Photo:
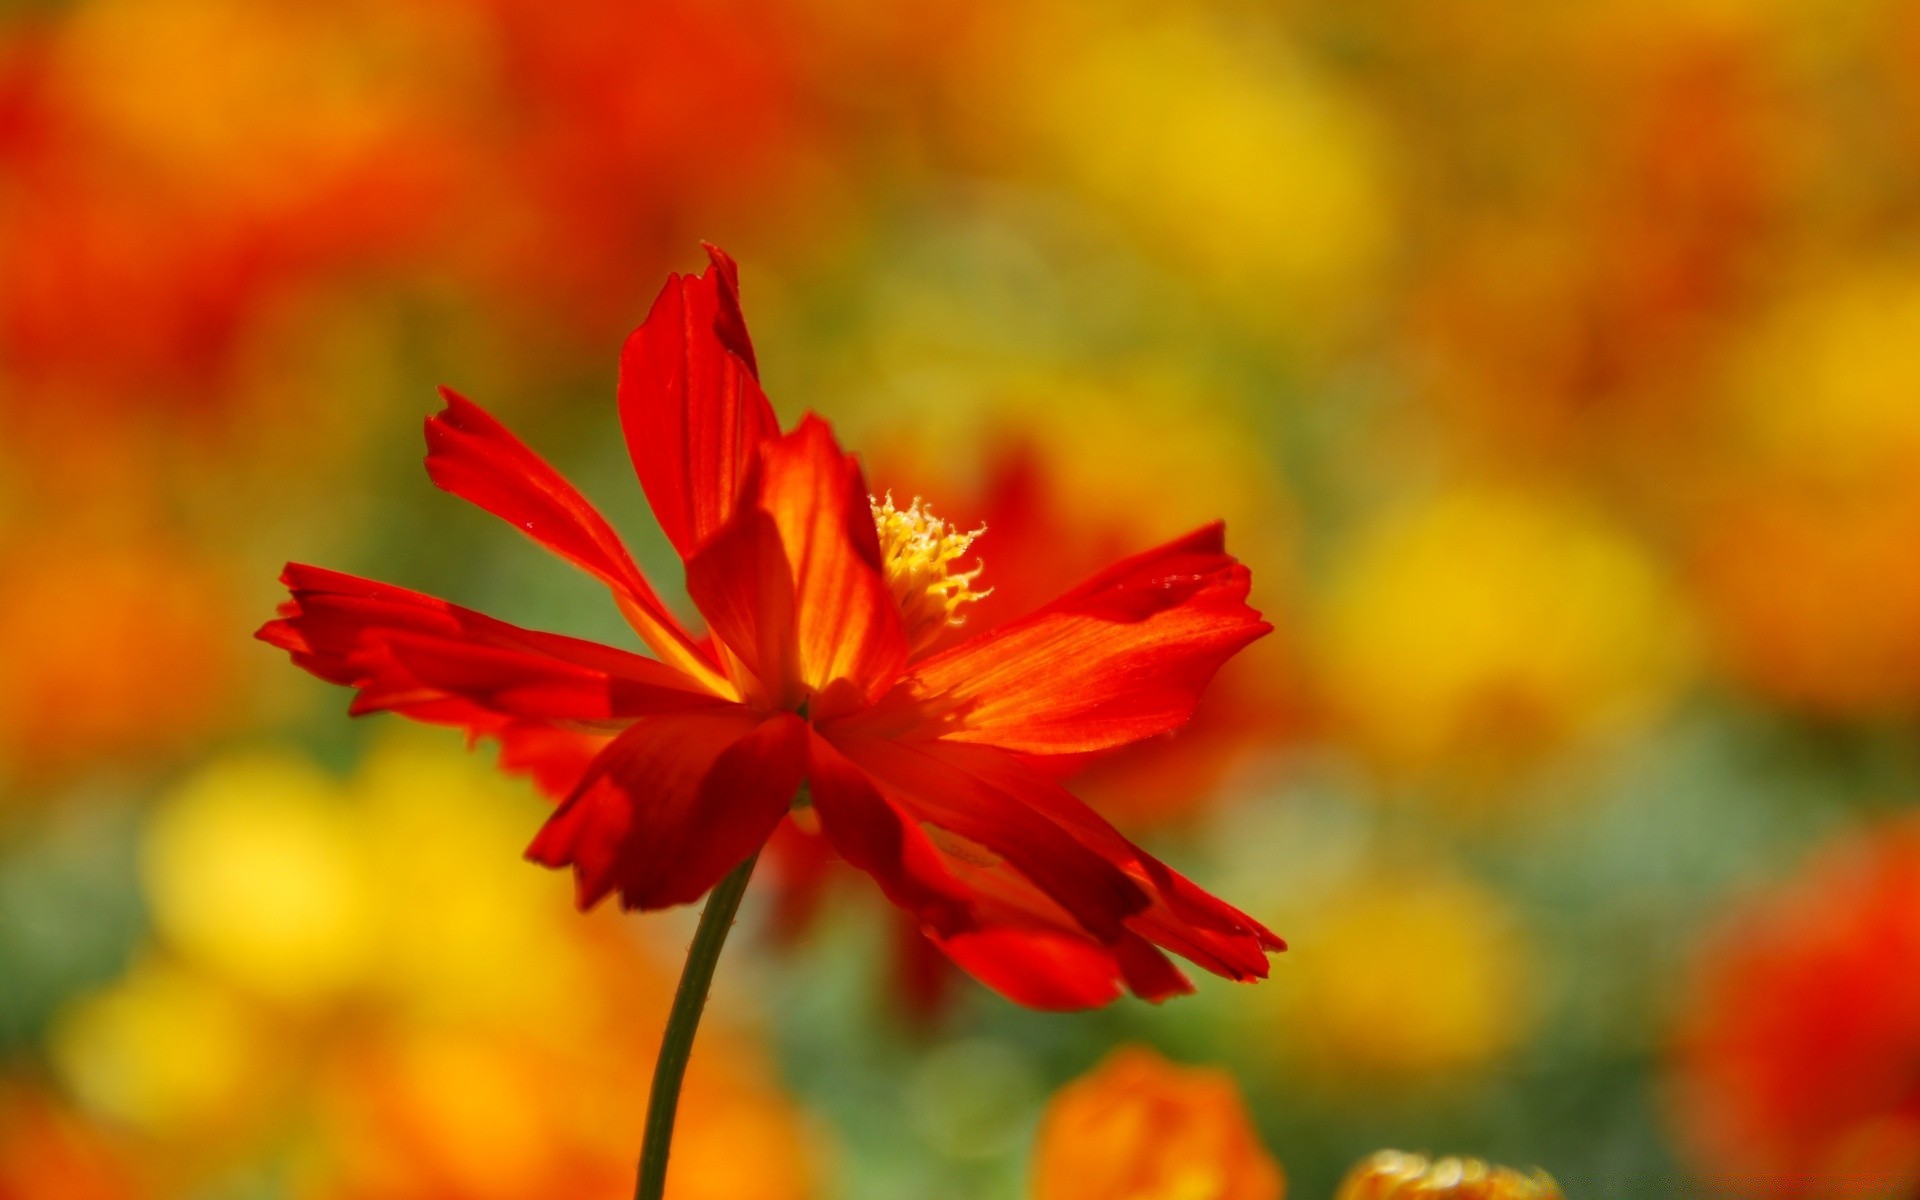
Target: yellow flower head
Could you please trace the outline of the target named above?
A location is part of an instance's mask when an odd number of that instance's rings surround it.
[[[969,571],[953,569],[972,544],[986,530],[984,525],[963,533],[935,515],[918,496],[905,511],[897,508],[890,492],[883,499],[870,499],[878,533],[886,580],[903,619],[910,646],[917,651],[925,648],[947,627],[964,623],[963,606],[985,597],[992,590],[976,591],[972,585],[985,568],[978,563]]]
[[[1553,1179],[1537,1167],[1525,1175],[1507,1167],[1493,1166],[1477,1159],[1448,1157],[1432,1160],[1420,1155],[1383,1149],[1360,1164],[1344,1180],[1334,1200],[1522,1200],[1561,1200],[1562,1193]]]

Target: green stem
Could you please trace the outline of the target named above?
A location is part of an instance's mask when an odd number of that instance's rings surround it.
[[[652,1082],[634,1200],[661,1200],[664,1193],[670,1147],[681,1086],[716,965],[758,858],[756,851],[713,888],[699,920],[667,1022]]]

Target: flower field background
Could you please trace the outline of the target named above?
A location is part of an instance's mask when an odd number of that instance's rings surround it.
[[[574,914],[571,882],[520,859],[551,805],[453,732],[344,718],[345,699],[248,637],[278,604],[283,561],[325,562],[547,629],[631,645],[605,597],[425,480],[418,432],[443,382],[487,404],[599,503],[683,617],[675,551],[641,505],[613,416],[614,363],[667,271],[698,269],[705,238],[738,257],[765,384],[784,421],[817,409],[860,448],[871,485],[983,533],[975,627],[1028,611],[1111,561],[1222,516],[1272,633],[1226,666],[1185,730],[1085,765],[1069,786],[1128,834],[1288,939],[1268,981],[1070,1016],[1021,1010],[953,970],[864,880],[803,839],[777,840],[752,885],[689,1076],[668,1194],[679,1200],[1274,1200],[1328,1197],[1351,1166],[1386,1146],[1545,1167],[1571,1196],[1913,1196],[1920,1171],[1920,4],[1605,0],[1583,5],[877,0],[19,0],[0,4],[0,1200],[518,1200],[629,1195],[648,1074],[694,912]],[[1099,1171],[1150,1143],[1164,1191]],[[1143,1138],[1108,1093],[1162,1103]]]

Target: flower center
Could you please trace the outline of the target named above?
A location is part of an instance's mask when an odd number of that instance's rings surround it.
[[[888,586],[900,611],[910,646],[916,653],[930,645],[944,629],[965,623],[961,607],[986,597],[992,590],[976,591],[972,585],[984,569],[979,563],[966,572],[952,569],[978,536],[986,531],[984,525],[967,533],[958,531],[933,514],[918,497],[906,510],[896,508],[891,493],[880,499],[870,497]]]

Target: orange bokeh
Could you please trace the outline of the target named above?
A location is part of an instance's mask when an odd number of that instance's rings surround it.
[[[1262,1147],[1234,1080],[1219,1069],[1180,1067],[1141,1047],[1118,1049],[1095,1070],[1059,1091],[1043,1118],[1034,1157],[1032,1192],[1033,1200],[1119,1200],[1148,1195],[1195,1195],[1217,1200],[1281,1200],[1285,1193],[1285,1178],[1276,1160]]]

